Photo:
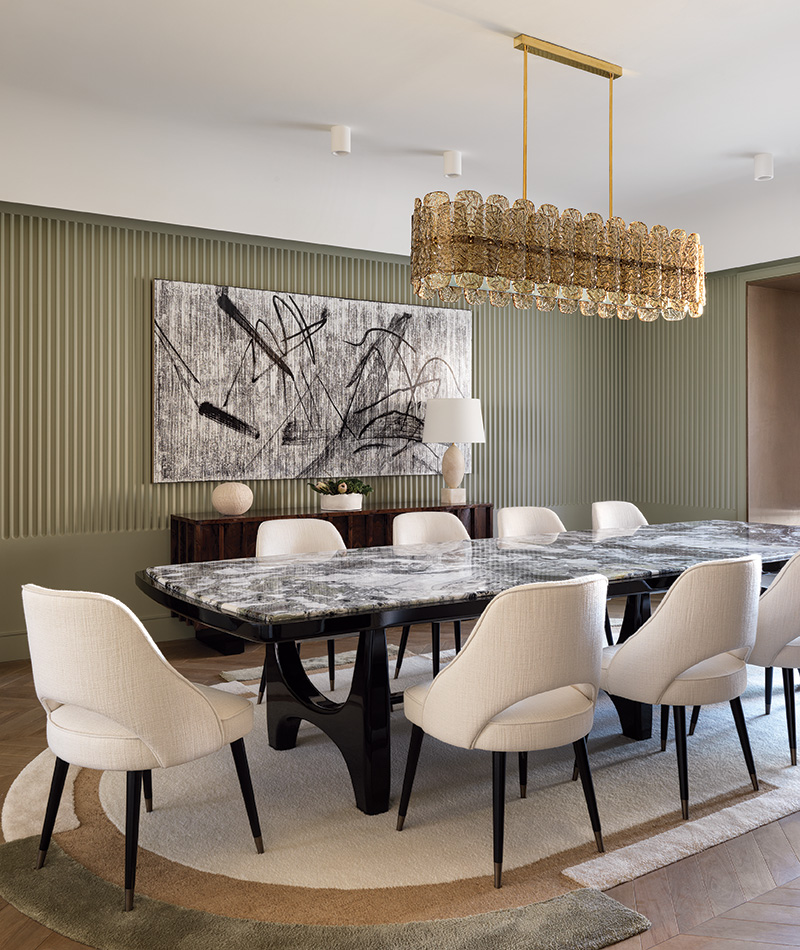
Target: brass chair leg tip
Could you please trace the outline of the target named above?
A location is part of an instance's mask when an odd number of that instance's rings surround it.
[[[527,786],[521,784],[520,787],[520,798],[524,800],[527,796]]]
[[[502,863],[494,863],[494,887],[498,889],[502,887]]]
[[[404,825],[405,815],[398,814],[396,826],[396,831],[402,831]]]
[[[125,889],[124,904],[124,912],[133,911],[134,899],[134,892],[132,888],[130,889]]]
[[[257,706],[258,705],[262,704],[264,693],[260,691],[258,694],[257,702]]]
[[[43,850],[39,850],[37,859],[36,870],[41,869],[44,865],[47,851]]]
[[[771,711],[771,707],[770,705],[766,705],[765,708],[765,715],[770,715]]]
[[[752,786],[754,791],[759,791],[759,785],[756,773],[751,773],[750,775]]]
[[[145,798],[145,810],[148,814],[153,811],[153,803],[152,798]]]
[[[394,679],[397,679],[399,675],[399,670],[400,669],[396,668],[394,674]]]
[[[688,800],[681,799],[681,803],[682,817],[685,820],[689,820],[689,807]]]
[[[330,679],[330,691],[334,691],[335,687],[335,681],[334,679]]]
[[[791,762],[792,766],[796,766],[797,764],[797,754],[796,749],[792,749],[791,752]]]
[[[257,853],[262,854],[264,853],[263,837],[260,835],[254,837],[255,846],[256,846]]]
[[[598,852],[603,853],[605,852],[604,844],[601,831],[595,831],[594,834],[596,844]]]
[[[665,753],[667,745],[665,741],[661,741],[660,751]]]

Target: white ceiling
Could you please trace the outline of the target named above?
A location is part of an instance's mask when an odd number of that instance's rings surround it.
[[[626,72],[615,84],[615,212],[625,219],[700,231],[708,271],[800,254],[800,124],[797,120],[800,5],[796,0],[560,0],[20,0],[0,0],[0,199],[407,255],[413,199],[433,190],[466,188],[518,197],[521,192],[522,56],[511,42],[520,31],[621,64]],[[607,214],[607,80],[531,56],[529,198]],[[352,126],[352,155],[332,157],[328,128],[338,123]],[[760,150],[775,153],[775,180],[755,184],[751,156]],[[441,151],[462,150],[464,175],[454,181],[443,179]]]

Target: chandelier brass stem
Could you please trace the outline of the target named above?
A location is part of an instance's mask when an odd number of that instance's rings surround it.
[[[610,220],[613,216],[613,79],[613,75],[609,74],[609,212],[608,216]]]
[[[454,303],[463,296],[468,303],[525,309],[535,306],[539,311],[586,315],[652,322],[660,317],[672,321],[701,315],[705,301],[703,250],[698,235],[657,225],[650,229],[637,220],[628,225],[613,215],[613,83],[623,74],[620,66],[522,34],[514,39],[514,47],[524,52],[523,97],[523,197],[513,202],[495,193],[485,200],[476,191],[460,191],[452,202],[445,192],[433,192],[416,201],[412,223],[411,274],[413,291],[424,300],[438,296],[443,303]],[[609,209],[607,222],[597,213],[582,214],[572,207],[560,212],[550,203],[536,207],[527,197],[528,139],[528,53],[605,77],[609,80]]]
[[[527,169],[528,147],[528,57],[526,52],[524,56],[523,97],[523,186],[522,191],[523,199],[527,199]]]

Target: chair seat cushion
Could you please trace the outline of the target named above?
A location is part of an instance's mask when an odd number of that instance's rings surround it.
[[[49,747],[60,758],[72,764],[89,768],[131,771],[158,768],[159,763],[156,757],[139,737],[118,723],[100,714],[75,705],[64,704],[50,713],[47,725],[47,739]]]
[[[47,728],[48,745],[56,755],[69,763],[88,768],[125,771],[146,770],[160,767],[160,763],[144,741],[121,724],[98,713],[76,705],[64,704],[49,713]],[[195,684],[214,709],[220,721],[222,731],[219,748],[245,736],[253,727],[253,704],[243,697],[205,686]]]
[[[484,726],[470,747],[484,750],[515,752],[559,747],[586,736],[591,730],[594,712],[594,703],[578,687],[566,686],[524,699],[503,710]],[[428,724],[429,728],[425,728],[424,719],[425,699],[430,687],[429,683],[410,687],[404,693],[404,710],[407,718],[433,736],[447,742],[451,742],[445,723]]]
[[[629,683],[629,689],[621,691],[618,684],[613,692],[621,696],[645,703],[671,705],[702,705],[728,701],[740,695],[746,687],[747,679],[745,662],[731,654],[725,653],[700,662],[679,674],[660,696],[643,694],[641,682]],[[608,691],[608,673],[611,662],[622,645],[617,644],[603,649],[601,675],[601,688]]]
[[[774,666],[781,668],[800,668],[800,636],[790,642],[779,652],[774,661]]]
[[[667,689],[660,701],[664,704],[681,706],[711,704],[731,700],[743,693],[747,684],[747,670],[744,661],[728,653],[724,653],[701,662],[680,674]]]

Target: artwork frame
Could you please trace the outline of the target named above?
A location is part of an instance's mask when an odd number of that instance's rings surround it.
[[[430,397],[471,397],[471,311],[157,279],[153,284],[153,482],[168,482],[424,474],[438,474],[445,445],[425,445],[421,440],[425,401]]]

